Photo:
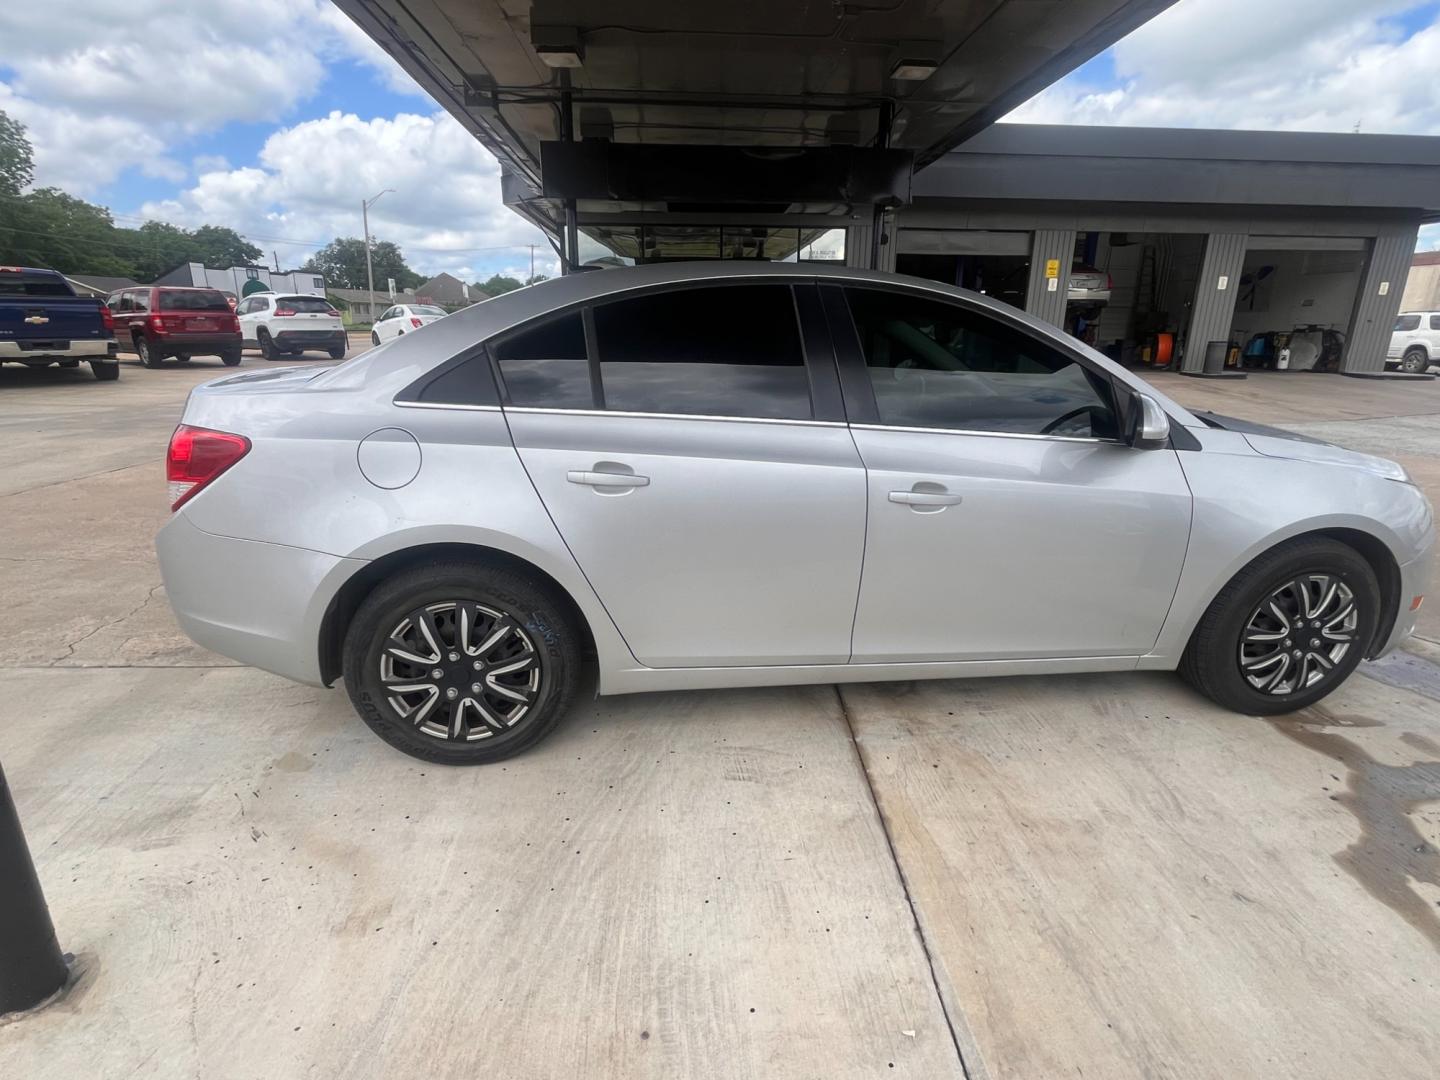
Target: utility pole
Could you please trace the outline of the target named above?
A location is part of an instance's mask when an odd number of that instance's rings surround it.
[[[370,235],[368,227],[368,209],[372,206],[386,193],[393,193],[395,189],[385,189],[368,200],[362,200],[362,222],[363,226],[367,279],[368,300],[372,323],[374,319],[375,299]]]
[[[528,284],[533,284],[535,277],[535,251],[536,247],[533,243],[529,245],[530,257],[530,272]]]
[[[274,270],[277,275],[280,271],[280,262],[278,258],[278,251],[272,250],[272,256],[274,260]]]

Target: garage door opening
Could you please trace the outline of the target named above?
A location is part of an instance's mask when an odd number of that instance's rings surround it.
[[[1065,329],[1120,363],[1136,367],[1178,366],[1187,346],[1186,338],[1205,246],[1205,235],[1122,232],[1080,232],[1077,236],[1067,299]]]
[[[964,287],[1023,309],[1029,277],[1031,234],[1027,232],[921,229],[899,230],[896,263],[896,272]]]
[[[1338,238],[1258,237],[1250,237],[1236,295],[1236,305],[1229,336],[1231,352],[1245,368],[1338,372],[1345,359],[1348,334],[1366,262],[1366,244],[1362,239]]]

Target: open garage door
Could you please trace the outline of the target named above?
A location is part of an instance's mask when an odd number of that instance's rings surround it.
[[[1239,350],[1240,363],[1247,368],[1287,368],[1293,370],[1339,371],[1344,359],[1348,332],[1365,268],[1367,243],[1359,238],[1277,236],[1251,236],[1249,240],[1235,298],[1235,309],[1229,336],[1232,352]]]
[[[896,272],[961,286],[1023,308],[1028,283],[1032,233],[1020,231],[918,229],[899,230],[897,238]]]
[[[1116,360],[1131,366],[1168,366],[1177,362],[1184,350],[1205,241],[1201,233],[1083,232],[1077,234],[1074,259],[1068,281],[1065,329]]]

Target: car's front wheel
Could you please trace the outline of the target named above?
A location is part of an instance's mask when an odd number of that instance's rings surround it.
[[[575,694],[581,660],[580,639],[563,600],[549,587],[511,569],[466,562],[436,561],[409,569],[379,584],[359,607],[346,633],[343,658],[345,683],[354,706],[369,727],[395,748],[420,759],[445,764],[484,764],[508,758],[535,745],[555,728]]]
[[[1380,612],[1381,593],[1371,565],[1355,549],[1327,537],[1307,537],[1288,542],[1257,558],[1220,591],[1197,626],[1180,664],[1181,675],[1195,688],[1226,708],[1253,716],[1289,713],[1316,703],[1339,686],[1355,669],[1374,636]]]
[[[1412,348],[1404,354],[1401,364],[1402,371],[1413,374],[1427,372],[1429,365],[1429,360],[1426,351],[1420,348]]]
[[[376,331],[372,330],[370,337],[371,339],[372,346],[377,346],[381,343],[379,335]]]

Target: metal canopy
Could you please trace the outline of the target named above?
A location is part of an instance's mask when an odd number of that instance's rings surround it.
[[[537,43],[554,63],[556,50],[569,54],[576,137],[646,144],[783,146],[885,145],[886,112],[893,110],[888,146],[913,151],[920,166],[933,160],[1174,2],[1170,0],[876,0],[864,3],[737,0],[721,3],[632,0],[334,0],[374,39],[512,170],[540,189],[540,143],[563,138],[559,71],[542,61]],[[901,64],[909,78],[892,78]]]

